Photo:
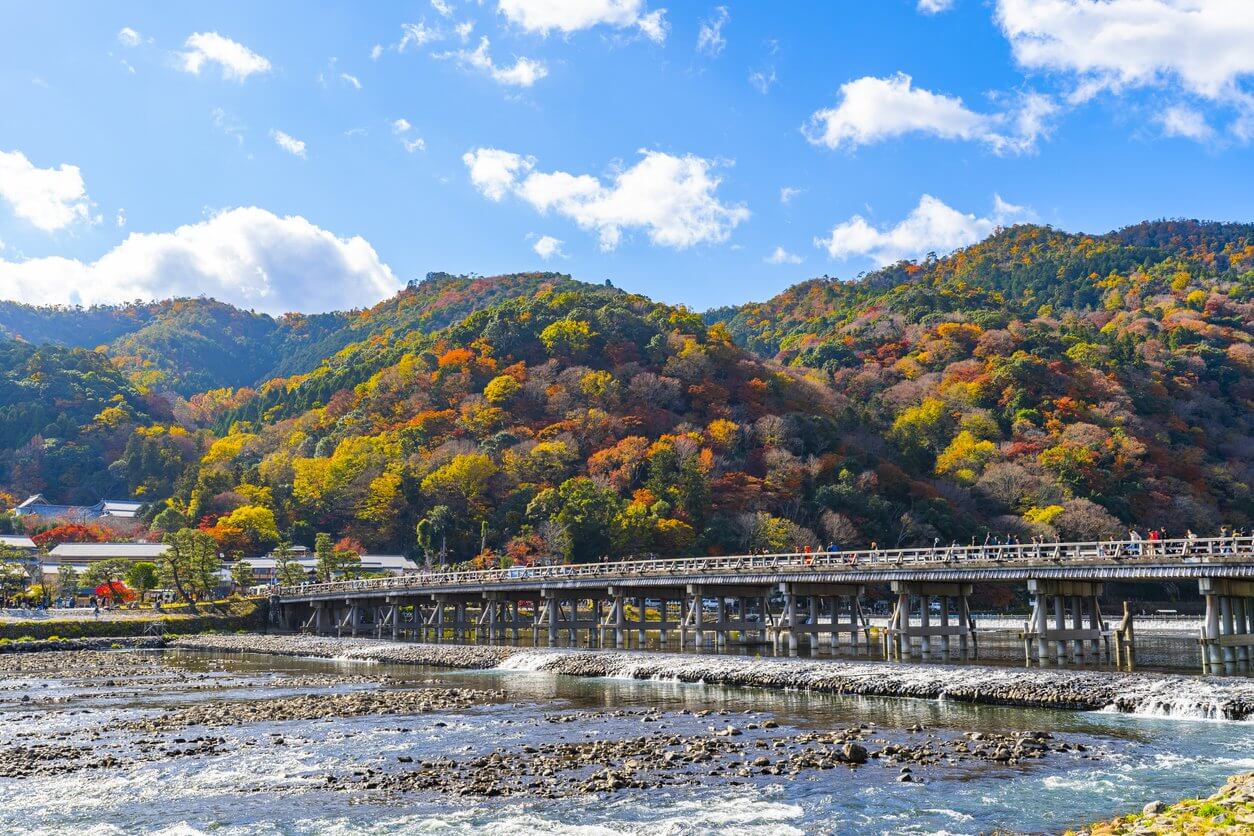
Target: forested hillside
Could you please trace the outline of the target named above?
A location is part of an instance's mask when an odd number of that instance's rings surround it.
[[[1126,524],[1202,532],[1253,521],[1251,404],[1254,393],[1254,227],[1160,221],[1094,237],[1020,225],[945,258],[895,265],[847,283],[818,278],[765,302],[699,314],[553,273],[484,278],[436,274],[367,311],[273,319],[199,299],[120,309],[49,312],[15,306],[0,312],[0,326],[31,341],[56,336],[43,319],[83,323],[59,333],[107,336],[100,351],[9,343],[1,355],[0,428],[11,451],[0,457],[0,484],[17,494],[41,489],[56,501],[128,491],[153,499],[152,514],[168,505],[218,538],[226,550],[253,551],[286,536],[308,543],[314,531],[333,531],[366,547],[489,561],[555,554],[572,559],[877,542],[883,546],[999,536],[1093,538],[1117,534]]]

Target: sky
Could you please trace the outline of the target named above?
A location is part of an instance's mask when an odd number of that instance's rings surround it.
[[[432,270],[481,275],[549,269],[700,309],[767,298],[800,280],[823,275],[846,279],[896,260],[946,252],[979,240],[1001,225],[1031,221],[1094,234],[1163,216],[1254,222],[1254,3],[1247,0],[891,0],[692,3],[637,0],[412,0],[408,2],[47,2],[6,5],[0,30],[0,297],[35,304],[90,304],[205,295],[272,314],[367,307]]]

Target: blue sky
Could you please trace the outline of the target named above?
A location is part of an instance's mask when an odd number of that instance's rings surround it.
[[[1157,216],[1251,221],[1254,4],[1238,0],[888,0],[874,2],[700,3],[629,0],[415,0],[402,3],[40,3],[9,6],[0,35],[0,297],[37,303],[89,303],[204,293],[262,311],[322,310],[369,305],[426,271],[493,273],[549,268],[701,309],[768,297],[796,281],[822,274],[848,278],[882,263],[970,243],[1000,224],[1031,220],[1096,233]]]

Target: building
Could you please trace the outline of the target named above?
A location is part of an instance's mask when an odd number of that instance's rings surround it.
[[[364,554],[360,556],[361,573],[399,575],[418,571],[419,567],[415,562],[401,555],[382,555]],[[261,557],[243,558],[243,562],[249,565],[258,584],[267,584],[275,581],[275,572],[276,560],[272,554]],[[316,567],[316,557],[303,547],[297,547],[292,550],[291,560],[301,566],[307,576],[313,577]]]
[[[77,522],[108,517],[128,519],[136,517],[144,503],[136,500],[103,499],[91,506],[73,505],[63,505],[51,503],[41,494],[36,494],[29,497],[13,509],[15,516],[35,516],[49,518],[60,518]]]
[[[117,543],[61,543],[51,550],[43,562],[43,572],[45,576],[56,576],[62,566],[70,566],[81,573],[95,563],[106,560],[119,560],[131,562],[158,562],[164,555],[168,547],[162,543],[115,542]]]
[[[25,551],[33,552],[38,548],[31,538],[24,535],[0,535],[0,547],[3,547]]]

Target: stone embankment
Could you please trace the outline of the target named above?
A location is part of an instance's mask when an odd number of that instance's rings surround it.
[[[115,649],[147,649],[163,647],[166,643],[165,639],[156,636],[140,637],[119,637],[64,639],[45,639],[14,641],[0,643],[0,654],[57,651],[95,651]]]
[[[1254,833],[1254,772],[1231,777],[1226,785],[1207,799],[1191,799],[1168,805],[1158,800],[1145,805],[1141,813],[1128,815],[1069,833],[1077,833],[1081,836],[1115,836],[1149,834],[1203,834],[1219,836]]]
[[[246,652],[458,668],[500,668],[577,676],[652,679],[744,687],[806,690],[845,695],[917,698],[983,704],[1082,710],[1108,709],[1120,712],[1240,720],[1254,717],[1254,681],[1091,670],[1034,670],[977,666],[928,665],[826,660],[770,659],[709,655],[609,651],[547,650],[494,646],[409,644],[369,640],[253,635],[249,636],[188,636],[170,642],[175,647],[223,652]]]

